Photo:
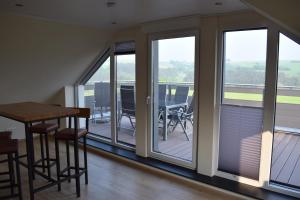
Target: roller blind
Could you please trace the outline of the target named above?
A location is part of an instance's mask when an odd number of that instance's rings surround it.
[[[126,42],[120,42],[115,44],[115,55],[133,54],[135,53],[135,41],[128,41]]]
[[[249,178],[253,179],[258,180],[259,176],[260,159],[261,143],[261,137],[263,122],[263,109],[255,107],[247,107],[231,105],[221,105],[221,114],[219,146],[219,163],[218,167],[220,171],[222,171]]]

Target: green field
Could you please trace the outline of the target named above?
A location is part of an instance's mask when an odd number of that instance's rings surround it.
[[[229,92],[225,92],[225,96],[223,97],[226,99],[235,100],[239,100],[256,101],[262,101],[263,97],[261,94],[249,93],[241,93]],[[300,105],[300,97],[298,96],[278,96],[277,99],[277,103],[294,104]],[[92,96],[94,95],[94,91],[92,90],[86,90],[84,94],[86,96]],[[190,90],[189,95],[190,97],[193,93],[193,91],[191,91]],[[173,96],[175,92],[176,91],[172,91]]]
[[[262,94],[246,93],[239,93],[229,92],[225,92],[224,98],[226,99],[237,100],[257,101],[262,101],[263,97],[263,95]],[[277,96],[277,103],[294,104],[299,104],[300,106],[300,97],[298,96]]]

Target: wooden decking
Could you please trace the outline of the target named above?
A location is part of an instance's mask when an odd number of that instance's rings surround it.
[[[190,133],[189,138],[190,139],[188,142],[180,126],[177,127],[173,133],[169,133],[167,141],[163,141],[161,136],[158,143],[158,149],[160,153],[175,157],[189,161],[192,161],[192,126],[188,123],[188,133]],[[124,117],[121,122],[121,127],[118,133],[118,141],[130,144],[135,146],[135,138],[133,130],[130,124],[128,118]],[[110,122],[103,123],[99,122],[95,123],[90,121],[90,132],[98,135],[110,138],[111,134]],[[160,135],[162,135],[162,129],[160,129]]]
[[[300,187],[300,135],[288,133],[281,132],[277,132],[274,136],[273,154],[272,159],[271,180],[276,182],[283,183],[288,185]]]

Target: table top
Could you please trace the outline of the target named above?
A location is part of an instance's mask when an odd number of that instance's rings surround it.
[[[53,105],[39,103],[33,102],[21,102],[23,103],[1,104],[0,105],[0,116],[11,119],[21,122],[25,123],[39,121],[48,120],[52,119],[65,117],[69,116],[73,116],[79,113],[78,109],[62,107]]]
[[[187,103],[176,103],[178,104],[171,102],[166,102],[166,104],[164,105],[159,105],[160,108],[170,109],[175,108],[187,106]]]

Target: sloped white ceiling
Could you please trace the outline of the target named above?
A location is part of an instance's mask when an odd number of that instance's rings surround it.
[[[75,24],[100,28],[122,28],[134,25],[140,23],[166,18],[199,14],[206,14],[221,13],[247,9],[247,7],[239,0],[0,0],[0,11],[14,13],[22,15],[28,15],[66,23]],[[113,1],[117,3],[112,9],[106,6],[107,1]],[[223,5],[215,6],[216,2],[221,2]],[[15,6],[17,3],[25,5],[22,7]],[[112,25],[113,20],[118,24]]]
[[[282,1],[266,0],[243,0],[246,4],[255,9],[255,10],[276,23],[280,25],[300,38],[300,10],[299,12],[300,4],[300,0],[286,0]]]

